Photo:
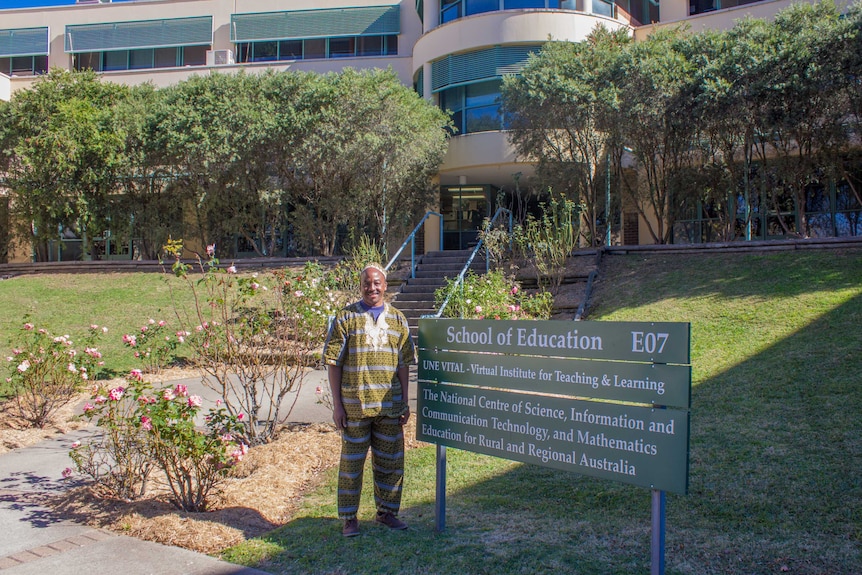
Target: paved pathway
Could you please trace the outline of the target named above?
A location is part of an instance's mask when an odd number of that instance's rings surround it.
[[[263,571],[237,566],[212,557],[183,549],[140,540],[58,519],[36,502],[36,496],[80,485],[80,480],[61,478],[62,470],[71,464],[68,454],[72,442],[93,433],[93,429],[83,429],[0,455],[0,575],[94,575],[109,574],[132,575],[264,575]],[[316,386],[327,386],[325,371],[315,370],[309,373],[300,393],[287,397],[285,404],[295,403],[288,422],[331,422],[331,412],[317,402]],[[214,404],[217,396],[196,378],[172,382],[187,384],[190,393],[201,395],[207,404]]]

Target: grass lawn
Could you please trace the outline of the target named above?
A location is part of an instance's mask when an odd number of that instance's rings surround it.
[[[821,250],[764,254],[629,255],[605,257],[588,319],[600,321],[682,321],[691,323],[693,377],[689,495],[667,495],[667,574],[862,574],[862,250]],[[371,474],[367,472],[360,517],[361,537],[342,539],[335,509],[336,471],[330,470],[321,486],[306,497],[300,510],[286,526],[225,551],[225,559],[279,574],[610,574],[649,573],[650,564],[650,492],[646,489],[449,449],[447,531],[434,532],[435,448],[425,447],[408,451],[402,517],[412,526],[407,532],[391,532],[372,523]],[[104,348],[112,369],[120,373],[133,364],[119,338],[152,318],[171,320],[170,291],[157,273],[85,276],[33,276],[0,281],[0,345],[4,344],[29,312],[36,324],[58,332],[94,323],[110,327]]]
[[[666,573],[673,574],[862,574],[862,396],[862,251],[759,254],[634,256],[606,257],[589,319],[605,321],[682,321],[692,323],[693,388],[689,495],[667,495]],[[336,473],[330,472],[325,483],[305,500],[302,511],[287,525],[265,536],[228,550],[224,558],[280,574],[534,574],[539,573],[610,574],[648,573],[650,568],[650,492],[645,489],[449,449],[447,531],[434,532],[435,448],[425,447],[408,452],[402,516],[412,525],[408,532],[392,532],[373,524],[368,471],[360,515],[361,537],[342,539],[335,509]]]
[[[11,348],[27,317],[38,328],[43,328],[55,335],[69,334],[74,341],[83,334],[91,324],[108,327],[108,331],[98,342],[98,348],[103,354],[108,376],[127,373],[132,367],[139,367],[139,362],[134,361],[133,350],[123,345],[122,335],[137,333],[150,319],[167,321],[171,325],[177,325],[172,296],[190,306],[190,293],[181,280],[169,274],[151,273],[109,273],[105,274],[70,274],[19,276],[0,282],[0,305],[4,311],[0,318],[0,346],[5,352]]]

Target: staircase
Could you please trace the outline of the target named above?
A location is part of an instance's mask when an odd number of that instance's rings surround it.
[[[461,271],[472,253],[472,249],[467,250],[456,250],[429,252],[422,256],[416,268],[415,277],[404,281],[399,292],[392,301],[393,306],[403,312],[407,319],[415,342],[418,337],[418,319],[422,316],[436,313],[437,309],[434,304],[434,291],[446,285],[446,278],[456,278]],[[478,274],[483,274],[486,270],[484,250],[479,250],[471,265],[471,269]]]

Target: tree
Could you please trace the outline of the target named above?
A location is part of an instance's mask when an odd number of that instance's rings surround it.
[[[618,96],[616,88],[607,76],[611,63],[632,42],[624,30],[611,32],[599,26],[584,43],[548,42],[538,55],[533,55],[520,75],[505,78],[502,93],[504,113],[510,128],[510,140],[521,157],[537,162],[536,174],[542,184],[573,198],[584,207],[585,238],[590,245],[598,245],[601,241],[595,226],[602,209],[609,216],[609,207],[604,204],[607,169],[615,136],[612,130],[611,118]]]
[[[760,72],[764,80],[762,97],[764,118],[768,119],[767,131],[760,134],[758,152],[764,164],[771,159],[778,177],[769,190],[769,202],[784,233],[808,236],[806,210],[808,184],[823,181],[827,173],[822,170],[829,162],[832,150],[843,148],[849,137],[844,125],[848,110],[844,96],[845,72],[841,69],[840,60],[831,53],[832,40],[838,27],[840,14],[832,2],[820,2],[816,4],[795,4],[777,14],[774,23],[770,26],[771,36],[768,40],[768,58]],[[791,211],[794,207],[799,220],[793,223],[783,216],[782,211]]]
[[[117,121],[116,106],[126,96],[127,88],[103,82],[92,72],[72,72],[55,69],[35,82],[32,89],[16,93],[10,103],[4,131],[7,153],[5,174],[14,216],[14,230],[18,238],[31,242],[38,259],[46,259],[47,241],[59,238],[61,229],[71,229],[83,239],[85,254],[92,254],[92,240],[110,226],[111,202],[119,176],[126,167],[124,148],[124,127]]]
[[[283,159],[277,165],[281,181],[290,190],[293,203],[292,223],[294,231],[307,249],[329,255],[337,251],[340,230],[352,228],[356,237],[366,230],[386,242],[394,226],[397,233],[407,228],[415,212],[424,209],[432,202],[431,180],[445,154],[448,120],[444,113],[402,85],[392,70],[354,70],[349,68],[337,74],[316,75],[312,73],[298,74],[293,89],[281,92],[290,96],[291,102],[279,98],[276,108],[292,110],[285,120],[296,123],[290,128],[282,124],[282,130],[292,132],[293,139],[282,138],[280,151]]]
[[[667,243],[671,242],[674,223],[680,212],[690,188],[678,185],[680,171],[695,161],[695,145],[696,121],[692,116],[686,90],[691,81],[692,67],[681,49],[678,29],[655,33],[644,41],[633,44],[616,60],[612,78],[620,91],[614,128],[621,143],[630,149],[638,171],[637,178],[619,177],[622,193],[641,215],[655,243]]]
[[[127,221],[116,220],[112,226],[112,236],[121,242],[135,242],[136,255],[143,259],[157,259],[163,246],[170,237],[182,238],[184,229],[182,208],[187,199],[182,186],[178,186],[171,166],[163,163],[163,154],[154,145],[155,134],[153,130],[154,115],[161,103],[159,91],[149,84],[131,88],[128,97],[118,106],[117,113],[120,121],[125,127],[125,145],[128,167],[118,183],[120,194],[117,200]]]
[[[270,180],[268,148],[277,113],[261,88],[268,77],[241,73],[234,75],[213,73],[205,76],[195,76],[174,86],[162,90],[151,128],[153,153],[161,155],[157,162],[184,192],[180,195],[189,199],[186,207],[194,217],[195,233],[201,245],[217,243],[223,253],[231,254],[233,233],[241,233],[253,244],[278,222],[285,209],[278,196],[273,199],[273,186]]]

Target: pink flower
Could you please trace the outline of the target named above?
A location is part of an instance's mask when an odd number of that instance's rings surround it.
[[[30,364],[29,360],[25,360],[19,364],[17,368],[18,372],[23,373],[27,371],[31,364]]]
[[[294,296],[298,298],[303,296],[304,294],[302,291],[298,290],[297,289],[294,293]]]
[[[93,405],[88,402],[87,401],[83,407],[84,414],[96,408]]]
[[[220,398],[216,400],[216,406],[219,407],[221,406],[223,402]]]
[[[234,464],[242,460],[243,456],[247,454],[248,450],[248,445],[242,444],[235,449],[229,454],[234,460]]]
[[[95,331],[99,329],[99,326],[95,324],[91,324],[89,327],[91,331],[92,330]]]
[[[81,442],[79,441],[75,441],[71,444],[71,448],[74,449],[76,449],[81,446]]]
[[[227,443],[233,441],[233,436],[229,433],[224,433],[220,438],[221,442]]]
[[[62,478],[67,479],[71,477],[73,473],[73,471],[69,466],[62,471]]]
[[[139,369],[132,369],[130,372],[129,376],[132,380],[133,379],[140,381],[143,381],[143,374],[141,370]]]
[[[25,323],[23,327],[25,330],[29,331],[34,329],[34,325],[31,323]]]
[[[260,288],[260,284],[259,284],[256,282],[252,282],[249,286],[253,289],[251,290],[256,290]]]
[[[477,305],[476,307],[475,305],[475,313],[481,313],[482,311],[482,306]]]
[[[150,325],[154,325],[156,322],[153,318],[149,318],[148,321],[148,322]]]
[[[23,350],[16,348],[15,348],[11,351],[13,351],[13,355],[19,355],[24,352],[23,351]]]
[[[103,333],[107,333],[108,332],[108,328],[105,326],[104,325],[101,329]]]
[[[106,402],[107,400],[107,398],[106,397],[102,395],[98,395],[94,400],[96,404],[101,404]]]
[[[517,285],[513,286],[510,292],[512,295],[516,295],[518,293],[519,289]]]
[[[170,389],[166,389],[163,393],[163,399],[167,401],[171,401],[175,399],[176,397],[175,393]]]
[[[188,406],[191,407],[201,407],[202,403],[202,399],[201,397],[196,395],[191,395],[193,396],[188,397]]]
[[[242,421],[243,420],[245,416],[244,413],[240,413],[237,415],[237,419],[240,421]]]
[[[67,366],[68,371],[69,371],[72,373],[76,373],[79,371],[73,363],[69,363]]]
[[[131,347],[135,347],[137,342],[136,341],[136,336],[132,335],[123,335],[122,340],[123,342]]]
[[[177,396],[184,397],[188,396],[188,391],[187,386],[186,386],[182,384],[177,384],[174,389],[175,392]]]
[[[109,391],[109,395],[110,399],[114,401],[119,401],[122,397],[125,391],[123,387],[119,386]]]
[[[142,416],[141,419],[141,425],[142,429],[148,431],[152,430],[152,421],[150,417],[146,416]]]
[[[147,332],[149,328],[147,327],[149,326],[142,326],[140,329],[140,330],[142,334]]]
[[[315,392],[317,394],[322,394],[322,391],[323,393],[322,387],[318,386],[317,385]]]
[[[164,327],[166,324],[167,323],[163,320],[161,320],[157,322],[159,327]]]
[[[236,274],[237,272],[237,267],[236,269],[235,265],[231,265],[226,270],[228,274]]]
[[[207,255],[211,258],[215,256],[215,252],[216,246],[215,244],[208,244],[206,248]]]

